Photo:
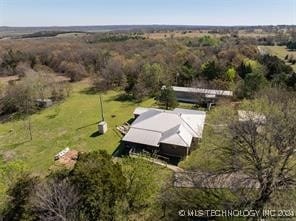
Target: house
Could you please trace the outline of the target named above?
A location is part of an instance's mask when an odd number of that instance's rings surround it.
[[[212,104],[214,104],[219,98],[224,97],[230,97],[234,96],[232,91],[221,90],[217,90],[200,88],[182,87],[174,86],[172,87],[175,92],[177,100],[181,102],[194,103],[206,103],[207,105]]]
[[[163,156],[170,157],[182,158],[186,156],[190,153],[190,149],[195,141],[202,138],[203,130],[206,116],[206,112],[200,111],[183,109],[177,108],[173,110],[165,110],[150,108],[140,108],[135,108],[134,114],[136,119],[132,123],[128,132],[123,138],[122,140],[126,148],[138,148],[143,149],[152,153],[156,153]]]

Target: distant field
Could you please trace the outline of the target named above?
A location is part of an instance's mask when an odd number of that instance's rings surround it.
[[[209,32],[205,30],[201,31],[195,30],[191,30],[193,31],[167,31],[151,33],[145,33],[144,36],[150,39],[162,39],[174,37],[175,38],[189,37],[190,38],[207,36],[218,37],[226,36],[230,36],[230,34],[219,34],[207,33]],[[250,33],[242,31],[239,31],[238,34],[239,36],[246,37],[265,37],[270,36],[275,34],[270,33],[266,33],[262,32],[263,33],[258,32],[254,32]]]
[[[281,59],[285,61],[285,59],[284,59],[286,55],[293,55],[296,59],[296,51],[288,51],[285,46],[258,46],[259,50],[262,50],[262,53],[266,53],[277,56]],[[292,65],[291,64],[286,62],[287,64],[291,65],[294,70],[295,72],[296,70],[296,64]]]
[[[144,36],[150,39],[161,39],[170,38],[175,37],[173,38],[190,37],[200,37],[208,35],[214,36],[218,36],[219,35],[210,34],[206,32],[196,31],[190,31],[192,32],[186,31],[169,31],[165,32],[161,32],[149,33],[145,33]]]

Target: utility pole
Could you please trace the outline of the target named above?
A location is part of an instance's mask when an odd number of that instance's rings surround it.
[[[175,78],[176,86],[178,86],[178,78],[180,75],[180,73],[178,71],[176,74],[176,80]]]
[[[99,95],[100,99],[101,113],[101,121],[104,121],[104,112],[103,107],[101,94]]]
[[[99,134],[104,134],[106,133],[108,129],[107,124],[105,121],[104,114],[102,99],[101,93],[99,96],[100,100],[101,114],[101,120],[99,122],[98,126]]]
[[[31,142],[33,138],[32,135],[31,121],[31,117],[29,115],[29,104],[27,103],[29,103],[27,99],[26,102],[26,108],[25,113],[26,111],[26,116],[28,119],[28,127],[30,138]]]

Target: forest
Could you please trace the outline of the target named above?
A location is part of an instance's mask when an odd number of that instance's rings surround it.
[[[69,77],[71,82],[79,81],[87,77],[91,78],[94,90],[103,91],[121,87],[126,93],[127,97],[140,101],[146,97],[156,96],[161,85],[197,86],[207,88],[226,89],[235,91],[237,99],[246,98],[252,98],[255,92],[268,85],[287,88],[289,90],[295,90],[295,82],[296,76],[291,67],[277,57],[268,54],[264,55],[259,53],[254,39],[224,36],[220,37],[206,36],[191,38],[172,38],[164,40],[154,40],[146,39],[135,33],[111,33],[89,35],[79,38],[49,38],[13,40],[2,41],[0,45],[0,76],[9,76],[16,75],[22,78],[29,73],[40,73],[40,77],[48,74],[57,74]],[[3,114],[17,111],[18,107],[14,106],[9,98],[10,94],[15,94],[12,87],[21,87],[21,84],[16,86],[9,86],[7,91],[3,96],[0,109]],[[58,90],[54,89],[49,96],[55,100],[64,95],[57,95]],[[49,80],[43,79],[43,83],[49,84]],[[42,81],[42,77],[33,81]],[[43,97],[39,93],[37,97]]]

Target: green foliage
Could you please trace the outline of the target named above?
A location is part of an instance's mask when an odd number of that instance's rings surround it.
[[[292,73],[294,74],[289,75],[287,79],[286,80],[286,84],[288,87],[289,88],[295,90],[296,90],[296,73]]]
[[[277,56],[265,55],[261,57],[260,62],[266,66],[267,70],[267,75],[266,75],[268,79],[273,79],[271,78],[278,74],[284,73],[288,74],[293,72],[293,69],[289,66],[285,64],[286,63],[277,57]]]
[[[233,82],[235,80],[236,76],[236,70],[232,67],[228,69],[225,74],[226,74],[226,76],[227,80]]]
[[[157,171],[159,168],[155,167],[151,162],[141,159],[127,157],[122,160],[122,167],[124,175],[126,179],[126,185],[127,187],[125,196],[127,200],[129,209],[132,212],[140,212],[143,208],[151,207],[155,200],[155,196],[156,196],[159,190]]]
[[[12,184],[15,182],[26,169],[24,163],[24,162],[18,160],[16,161],[2,162],[1,160],[0,165],[0,182],[2,182]]]
[[[138,100],[142,100],[144,97],[149,96],[153,96],[157,95],[158,92],[162,82],[164,78],[165,72],[164,68],[159,64],[157,63],[153,63],[155,64],[144,64],[142,71],[139,76],[137,80],[137,82],[134,89],[134,97]]]
[[[90,43],[107,42],[119,42],[126,41],[131,39],[138,40],[142,40],[146,38],[137,34],[137,33],[133,35],[134,34],[119,34],[107,33],[105,34],[99,34],[96,38],[91,41],[90,42]]]
[[[215,61],[213,60],[214,61],[210,61],[202,65],[202,73],[204,77],[208,80],[213,80],[219,76],[220,75],[220,71],[221,71],[219,67]]]
[[[167,110],[171,108],[174,108],[179,105],[178,104],[174,90],[170,87],[163,86],[160,92],[160,94],[158,98],[158,100],[161,106],[164,106]]]
[[[181,67],[181,77],[182,77],[186,80],[192,80],[195,76],[196,78],[197,73],[196,71],[188,61]]]
[[[25,167],[24,162],[17,160],[18,161],[13,161],[5,162],[0,159],[0,211],[3,206],[5,200],[4,199],[7,197],[6,193],[8,186],[14,185],[14,184],[22,175],[27,169]],[[4,200],[2,201],[1,199],[2,199]]]
[[[296,50],[296,41],[290,41],[287,43],[287,47],[288,49],[294,51],[292,50]]]
[[[112,162],[111,156],[104,151],[95,152],[80,154],[73,170],[71,173],[71,180],[77,188],[81,195],[80,208],[89,221],[104,220],[113,220],[122,215],[123,215],[123,200],[126,188],[125,182],[126,182],[119,164]]]
[[[260,73],[264,75],[265,75],[266,71],[265,67],[256,60],[249,59],[245,59],[244,61],[245,65],[250,67],[251,72],[256,73]],[[249,71],[248,73],[250,73]]]
[[[240,98],[246,97],[247,98],[253,98],[254,94],[268,85],[268,81],[265,77],[266,73],[266,68],[256,60],[246,59],[241,65],[239,71],[240,75],[244,80],[240,81],[237,85],[237,96]]]
[[[262,73],[258,72],[254,72],[254,73],[248,73],[244,81],[243,90],[243,96],[247,98],[253,98],[256,92],[257,92],[260,90],[265,88],[268,84],[268,82]]]
[[[35,177],[30,177],[30,176],[26,174],[21,177],[8,191],[9,199],[9,203],[8,201],[7,206],[4,210],[4,220],[10,221],[31,220],[33,217],[31,212],[29,208],[29,203],[30,197],[33,191],[38,179]]]
[[[244,79],[247,74],[252,72],[252,69],[250,65],[246,64],[245,63],[243,60],[238,68],[238,73],[241,78]]]

